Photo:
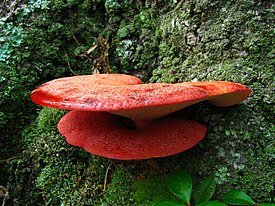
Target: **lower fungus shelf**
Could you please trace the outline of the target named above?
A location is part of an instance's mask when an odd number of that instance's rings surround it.
[[[60,121],[58,125],[58,129],[62,135],[66,137],[67,142],[76,146],[82,147],[87,151],[93,154],[110,158],[124,160],[144,159],[162,157],[173,155],[191,148],[204,138],[207,128],[203,125],[197,122],[180,118],[165,118],[148,121],[146,121],[144,125],[140,119],[137,127],[130,129],[128,123],[125,125],[125,118],[105,112],[90,112],[73,110],[64,116]]]

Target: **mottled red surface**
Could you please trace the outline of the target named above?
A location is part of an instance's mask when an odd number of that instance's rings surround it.
[[[146,127],[140,128],[133,130],[129,129],[121,117],[111,114],[102,112],[71,111],[61,119],[58,125],[58,129],[62,135],[66,137],[67,142],[73,145],[81,147],[93,154],[110,158],[124,160],[143,159],[161,157],[177,154],[194,146],[205,136],[207,129],[205,126],[197,122],[178,118],[173,118],[159,119],[154,121]]]
[[[206,90],[208,94],[207,100],[212,104],[216,106],[230,106],[238,104],[245,100],[250,94],[252,91],[247,87],[241,84],[236,83],[232,82],[220,81],[215,81],[211,82],[190,82],[189,84],[193,86],[199,87]]]
[[[114,74],[109,77],[108,74],[103,75],[101,74],[96,76],[92,75],[68,77],[53,80],[42,85],[33,91],[31,95],[32,101],[43,106],[47,106],[61,109],[72,110],[97,111],[112,111],[132,109],[151,106],[166,105],[202,99],[208,95],[207,91],[201,88],[192,86],[186,83],[170,84],[159,83],[149,84],[143,84],[134,77],[125,75],[121,76],[117,75],[118,79],[114,78]],[[126,76],[129,80],[125,81]]]

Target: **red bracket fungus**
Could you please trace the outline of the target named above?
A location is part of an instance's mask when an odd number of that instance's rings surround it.
[[[251,92],[251,90],[245,86],[244,85],[232,82],[218,81],[214,81],[212,82],[193,82],[189,83],[190,85],[202,88],[208,91],[208,94],[207,101],[213,105],[222,107],[225,106],[230,106],[238,104],[245,100],[249,95]]]
[[[176,118],[159,118],[193,104],[206,100],[217,106],[229,106],[240,103],[250,94],[251,90],[242,85],[230,82],[209,82],[168,84],[162,83],[142,84],[141,80],[133,76],[120,74],[96,74],[71,77],[66,77],[50,81],[35,89],[31,94],[32,101],[43,106],[47,106],[67,110],[73,110],[64,116],[59,122],[58,127],[61,134],[65,136],[68,142],[73,145],[81,147],[91,153],[111,158],[126,160],[135,159],[143,159],[166,156],[176,154],[194,146],[205,136],[207,129],[204,125],[193,121]]]
[[[66,114],[60,121],[58,125],[58,129],[62,135],[66,137],[67,142],[76,146],[82,147],[87,151],[93,154],[110,158],[124,160],[143,159],[168,156],[176,154],[188,149],[198,143],[205,135],[207,128],[203,125],[194,121],[187,120],[179,118],[166,118],[155,120],[147,127],[134,130],[128,128],[124,123],[122,118],[116,115],[103,112],[91,112],[74,110]]]
[[[153,84],[141,84],[140,80],[135,77],[124,75],[120,76],[117,74],[99,74],[95,75],[91,75],[68,77],[57,79],[44,84],[39,87],[32,92],[31,97],[32,101],[43,106],[47,106],[61,109],[70,110],[97,111],[104,111],[133,119],[154,119],[176,111],[185,107],[199,102],[208,95],[208,92],[198,87],[194,87],[186,83],[170,84],[159,83]]]

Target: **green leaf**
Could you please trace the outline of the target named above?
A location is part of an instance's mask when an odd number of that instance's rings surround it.
[[[165,200],[160,202],[159,201],[156,205],[155,203],[155,206],[181,206],[183,205],[173,200]]]
[[[262,203],[260,204],[258,205],[260,206],[275,206],[275,203]]]
[[[198,206],[227,206],[225,203],[216,201],[205,201],[207,202],[203,202],[197,205]]]
[[[223,195],[223,198],[222,198],[225,203],[235,205],[252,205],[256,203],[248,196],[248,195],[241,191],[236,190],[232,190]]]
[[[178,197],[182,200],[188,205],[190,204],[190,201],[192,189],[192,181],[190,175],[185,171],[180,170],[182,171],[177,171],[173,173],[171,173],[168,177],[168,186],[171,191]]]
[[[215,183],[214,179],[210,177],[208,177],[204,179],[196,189],[194,193],[194,197],[195,205],[197,205],[204,202],[208,201],[213,195],[215,191],[216,186]]]

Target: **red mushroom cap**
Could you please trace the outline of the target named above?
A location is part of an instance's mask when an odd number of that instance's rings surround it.
[[[199,87],[206,90],[208,92],[208,96],[206,99],[212,104],[216,106],[230,106],[238,104],[245,100],[249,95],[252,91],[247,87],[241,84],[236,83],[232,82],[220,81],[214,81],[212,82],[190,82],[189,84],[193,86]]]
[[[32,92],[31,97],[32,101],[43,106],[47,106],[61,109],[72,110],[95,111],[105,111],[135,119],[153,119],[173,112],[200,101],[208,95],[207,91],[198,87],[194,87],[186,83],[170,84],[164,84],[160,83],[152,84],[140,84],[140,81],[124,81],[125,76],[120,80],[118,82],[112,78],[110,79],[107,73],[104,75],[105,79],[103,80],[101,73],[100,75],[92,75],[69,77],[57,79],[44,84],[39,87]]]
[[[103,112],[94,112],[78,111],[74,110],[65,115],[60,121],[58,125],[58,129],[61,134],[66,137],[67,142],[76,146],[82,147],[87,151],[93,154],[110,158],[124,160],[143,159],[161,157],[177,154],[194,146],[205,136],[207,129],[204,125],[194,121],[186,120],[180,118],[160,119],[155,121],[147,127],[134,130],[127,128],[123,122],[122,117]]]
[[[61,109],[72,110],[95,111],[104,111],[134,119],[154,119],[176,111],[188,106],[207,99],[211,104],[218,106],[229,106],[237,104],[246,99],[251,92],[251,90],[243,85],[231,82],[218,81],[212,82],[196,82],[169,84],[160,83],[150,84],[142,84],[141,80],[133,76],[120,74],[97,74],[91,75],[68,77],[53,80],[40,86],[32,92],[31,97],[32,101],[43,106],[47,106]]]

